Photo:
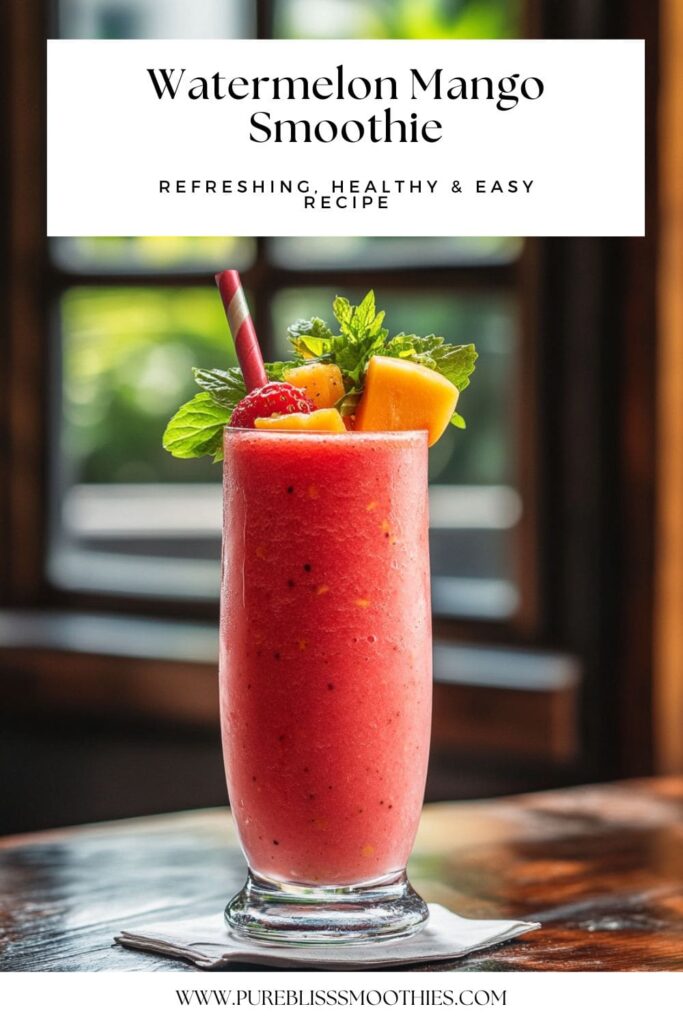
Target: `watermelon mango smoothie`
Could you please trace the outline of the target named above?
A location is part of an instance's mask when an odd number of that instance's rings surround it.
[[[350,886],[397,877],[404,869],[414,841],[423,799],[429,745],[432,687],[427,492],[427,434],[420,432],[326,434],[228,429],[225,433],[223,565],[220,643],[220,696],[223,745],[230,802],[245,854],[253,874],[268,880],[314,886]]]

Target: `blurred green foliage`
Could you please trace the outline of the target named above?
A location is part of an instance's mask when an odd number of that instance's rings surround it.
[[[122,236],[76,237],[52,239],[51,251],[54,261],[66,270],[109,271],[117,272],[134,270],[156,272],[204,269],[210,269],[217,266],[231,266],[240,269],[253,261],[255,250],[254,240],[249,238],[220,237],[152,236],[126,237]]]
[[[230,365],[235,363],[234,347],[214,288],[90,287],[70,288],[61,302],[64,410],[62,444],[70,477],[80,482],[140,482],[206,480],[219,479],[221,473],[203,461],[178,462],[162,451],[160,439],[167,420],[176,407],[197,391],[190,369],[195,365]]]
[[[275,7],[275,35],[286,38],[370,38],[461,39],[509,38],[518,34],[520,18],[520,0],[319,0],[314,5],[305,0],[277,0]]]

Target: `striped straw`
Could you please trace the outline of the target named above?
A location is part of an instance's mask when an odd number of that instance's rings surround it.
[[[268,383],[265,369],[262,355],[251,316],[249,311],[238,271],[228,269],[216,274],[215,277],[235,346],[237,357],[244,377],[247,393]]]

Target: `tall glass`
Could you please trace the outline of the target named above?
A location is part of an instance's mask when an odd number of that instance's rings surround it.
[[[427,907],[406,881],[406,867],[422,808],[429,747],[432,685],[427,492],[427,434],[421,432],[323,434],[227,429],[225,435],[223,548],[220,644],[220,705],[225,765],[231,806],[249,870],[245,888],[226,906],[226,920],[235,931],[272,941],[325,942],[391,938],[415,932],[427,918]]]

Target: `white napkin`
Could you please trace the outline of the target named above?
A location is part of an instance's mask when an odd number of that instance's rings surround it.
[[[276,967],[340,970],[364,970],[402,964],[410,964],[457,958],[507,941],[540,927],[538,923],[503,920],[475,920],[463,918],[436,904],[429,904],[429,920],[421,931],[407,938],[360,944],[287,946],[257,942],[237,936],[227,928],[222,914],[218,913],[207,916],[148,925],[143,932],[125,930],[114,938],[121,945],[186,960],[203,969],[219,968],[237,961]]]

